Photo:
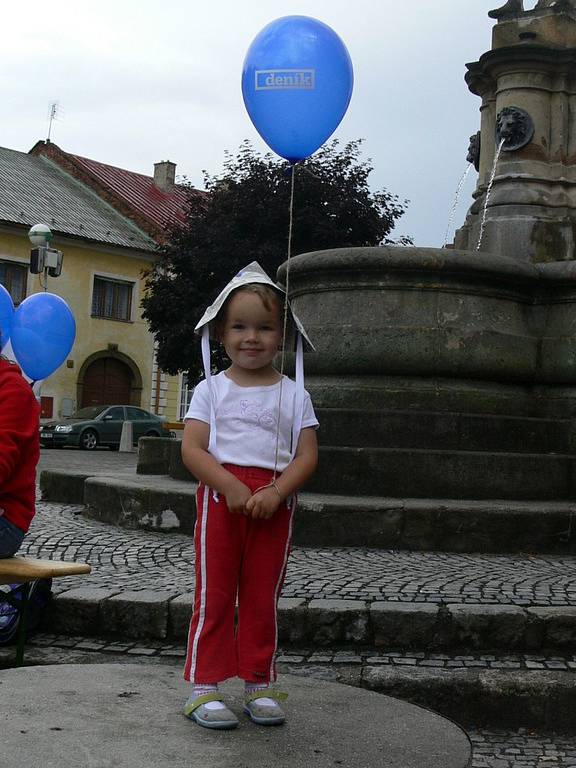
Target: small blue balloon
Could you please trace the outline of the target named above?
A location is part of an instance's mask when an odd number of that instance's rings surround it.
[[[350,101],[353,85],[353,68],[347,49],[338,35],[326,24],[307,16],[286,16],[271,22],[257,36],[249,48],[244,63],[242,77],[242,92],[247,111],[259,134],[272,150],[292,163],[305,159],[318,149],[331,135],[342,120]]]
[[[74,317],[67,303],[59,296],[49,293],[37,293],[28,297],[19,305],[14,314],[11,339],[13,349],[16,359],[22,370],[33,381],[44,379],[57,370],[67,357],[74,343],[76,328]]]
[[[0,284],[0,351],[6,345],[10,338],[14,312],[14,305],[11,296],[4,286]]]

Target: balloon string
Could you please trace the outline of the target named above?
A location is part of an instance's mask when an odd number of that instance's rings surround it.
[[[289,294],[290,264],[292,245],[294,198],[296,163],[291,166],[291,183],[289,209],[289,221],[286,272],[285,292],[283,326],[280,374],[281,376],[279,394],[276,436],[275,458],[273,478],[272,483],[276,482],[279,451],[280,422],[281,416],[282,391],[284,378],[285,356],[287,327],[289,302]]]

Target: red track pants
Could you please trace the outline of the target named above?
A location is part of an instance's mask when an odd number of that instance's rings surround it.
[[[196,580],[194,610],[190,626],[184,678],[198,684],[219,682],[236,675],[246,681],[267,683],[276,679],[274,660],[277,644],[277,603],[283,583],[290,546],[294,503],[282,504],[271,519],[263,520],[230,513],[224,496],[201,484],[197,493],[197,517],[194,535],[196,561],[195,566]],[[274,473],[263,469],[225,465],[226,469],[234,474],[253,491],[270,482]],[[238,602],[238,621],[235,629],[235,603]]]

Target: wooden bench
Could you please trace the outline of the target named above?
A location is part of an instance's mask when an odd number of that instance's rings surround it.
[[[82,563],[35,559],[19,556],[8,558],[0,559],[0,585],[13,584],[22,584],[22,599],[15,599],[5,592],[0,593],[0,600],[4,600],[17,610],[19,617],[19,622],[17,639],[16,666],[23,666],[24,650],[26,636],[27,614],[31,585],[39,579],[49,579],[90,573],[91,569],[90,565]]]

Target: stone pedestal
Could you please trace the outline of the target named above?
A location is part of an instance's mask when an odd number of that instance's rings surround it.
[[[526,145],[509,151],[505,144],[497,164],[493,188],[489,200],[485,229],[480,249],[520,261],[539,263],[575,258],[576,238],[576,12],[566,4],[563,10],[557,5],[501,18],[493,32],[493,48],[474,63],[467,65],[466,81],[471,91],[481,97],[481,141],[478,185],[465,224],[456,234],[455,248],[475,250],[478,244],[483,210],[497,147],[497,118],[503,109],[514,107],[526,111],[535,126],[533,136]]]
[[[5,670],[2,677],[3,724],[2,749],[4,764],[32,768],[70,768],[82,765],[103,768],[209,768],[213,766],[265,768],[331,768],[335,765],[354,768],[467,768],[471,752],[467,736],[458,726],[434,713],[383,695],[332,683],[296,678],[281,679],[281,686],[291,694],[286,706],[288,721],[283,727],[266,728],[252,724],[242,712],[241,685],[224,685],[224,692],[242,722],[236,730],[216,732],[201,728],[180,714],[187,692],[180,671],[163,665],[66,665]]]

